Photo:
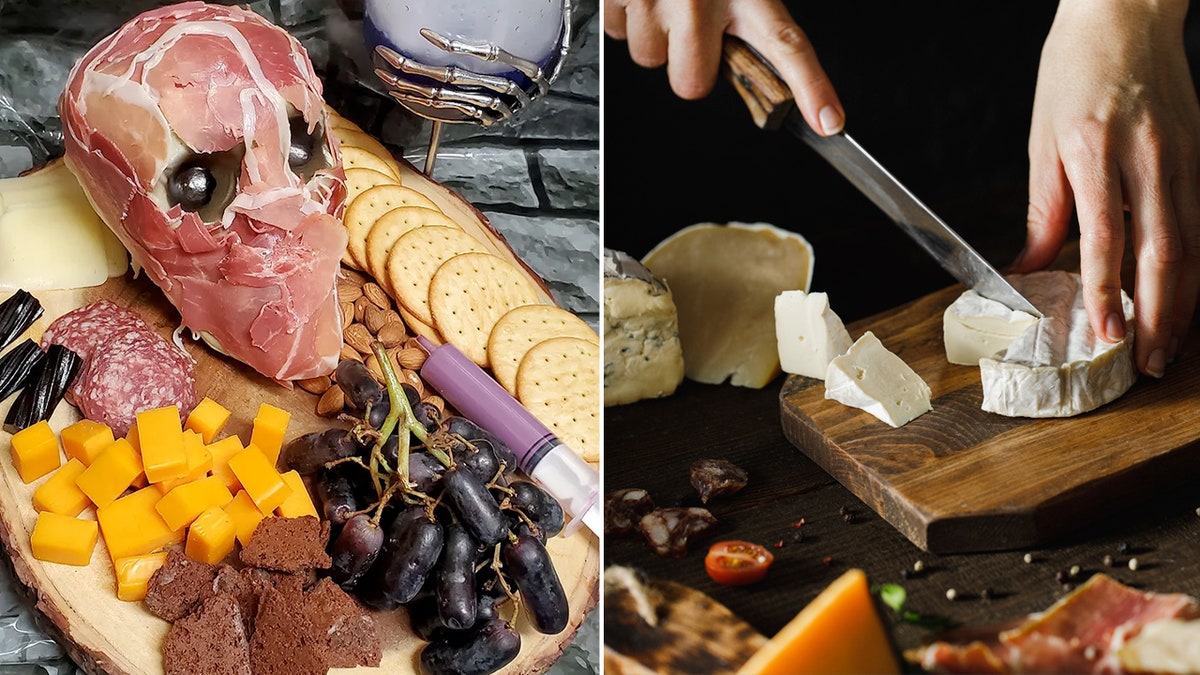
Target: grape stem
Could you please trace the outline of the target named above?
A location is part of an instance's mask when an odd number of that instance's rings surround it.
[[[384,376],[390,404],[389,412],[380,429],[380,440],[376,443],[372,456],[372,471],[380,485],[384,485],[377,475],[376,455],[381,453],[384,440],[389,437],[399,423],[407,433],[398,433],[397,471],[401,484],[406,488],[410,487],[409,478],[410,433],[423,443],[427,442],[427,431],[417,420],[399,379],[396,374],[391,361],[382,342],[376,339],[372,343],[372,349],[379,363]]]

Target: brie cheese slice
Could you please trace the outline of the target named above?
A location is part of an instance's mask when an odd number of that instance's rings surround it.
[[[668,287],[639,262],[623,252],[605,249],[603,303],[604,347],[603,389],[605,406],[625,404],[644,399],[668,396],[673,393],[684,377],[684,365],[681,345],[679,341],[677,311]]]
[[[951,364],[977,366],[981,358],[990,358],[1003,351],[1036,320],[1034,316],[1018,310],[1013,310],[998,302],[977,294],[974,290],[967,290],[945,310],[943,317],[943,334],[947,359]]]
[[[999,354],[979,359],[983,394],[983,410],[1008,416],[1041,418],[1072,416],[1089,411],[1114,400],[1128,390],[1137,378],[1132,356],[1133,334],[1131,329],[1124,340],[1116,343],[1105,342],[1093,333],[1084,304],[1082,283],[1079,274],[1063,271],[1044,271],[1014,277],[1015,284],[1046,316],[1032,323]],[[1133,301],[1122,291],[1122,303],[1127,325],[1133,326]]]
[[[797,290],[783,292],[776,296],[774,308],[777,344],[781,369],[785,372],[820,379],[824,379],[830,361],[849,350],[853,342],[841,319],[830,309],[827,294],[820,292],[808,293]]]
[[[900,427],[931,409],[931,390],[921,377],[899,357],[886,349],[874,334],[868,330],[855,342],[846,353],[833,359],[828,366],[825,379],[825,398],[862,409],[893,427]]]

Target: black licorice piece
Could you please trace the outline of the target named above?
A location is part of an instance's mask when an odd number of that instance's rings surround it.
[[[23,387],[30,379],[31,375],[44,357],[44,353],[32,339],[27,339],[0,357],[0,403]]]
[[[10,297],[0,304],[0,349],[4,349],[33,324],[43,314],[44,309],[39,301],[25,290],[19,289]]]
[[[4,423],[4,430],[14,434],[39,422],[49,419],[79,370],[82,360],[76,353],[58,344],[52,344],[30,377],[10,409]]]

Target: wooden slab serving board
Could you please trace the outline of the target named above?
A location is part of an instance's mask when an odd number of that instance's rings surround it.
[[[39,613],[44,629],[57,639],[88,674],[162,674],[160,646],[169,624],[146,611],[140,603],[117,600],[113,570],[101,537],[88,567],[41,562],[33,557],[28,540],[37,516],[31,504],[32,493],[47,477],[25,485],[14,470],[9,454],[11,436],[0,430],[0,538],[19,584]],[[334,423],[315,415],[315,397],[297,388],[288,390],[235,361],[207,349],[202,343],[185,340],[188,352],[196,359],[197,394],[213,398],[234,413],[223,434],[234,433],[248,441],[252,420],[260,403],[268,402],[292,413],[285,442],[309,431],[327,428]],[[555,537],[547,544],[568,597],[572,617],[566,629],[557,635],[540,635],[523,616],[516,621],[523,642],[517,659],[500,672],[510,674],[542,673],[550,667],[570,642],[587,612],[595,606],[598,598],[599,556],[598,539],[582,528],[570,536]],[[180,320],[176,312],[152,283],[127,277],[114,278],[100,287],[68,291],[33,292],[45,305],[47,313],[13,344],[29,336],[37,341],[50,322],[70,310],[102,298],[133,309],[168,340]],[[418,654],[424,643],[411,632],[405,611],[373,612],[383,642],[383,660],[379,668],[334,669],[329,672],[358,674],[418,672]],[[79,419],[78,412],[64,401],[49,422],[56,432]],[[1,419],[15,397],[0,403]],[[94,509],[88,508],[80,517],[95,519]]]
[[[1152,497],[1158,490],[1191,478],[1200,466],[1200,357],[1194,328],[1191,342],[1159,382],[1143,375],[1123,397],[1094,411],[1071,418],[1051,419],[1012,418],[983,411],[979,368],[951,364],[946,360],[942,334],[942,313],[965,289],[956,285],[847,326],[853,339],[869,330],[919,374],[932,389],[932,410],[897,430],[865,412],[824,398],[824,381],[791,375],[780,392],[781,424],[789,440],[921,549],[937,553],[992,551],[1033,547],[1048,543],[1131,502]]]

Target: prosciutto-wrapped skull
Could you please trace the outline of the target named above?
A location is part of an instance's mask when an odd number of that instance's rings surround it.
[[[341,311],[336,299],[336,279],[347,236],[340,220],[346,192],[337,142],[329,134],[321,84],[302,45],[288,33],[246,9],[188,1],[140,14],[94,47],[74,67],[58,104],[65,131],[65,158],[99,214],[129,251],[135,269],[142,269],[180,311],[183,325],[200,335],[210,346],[281,382],[329,374],[335,368],[341,343]]]

